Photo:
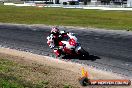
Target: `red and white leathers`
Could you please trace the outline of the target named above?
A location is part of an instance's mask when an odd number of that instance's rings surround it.
[[[53,34],[51,33],[47,38],[48,42],[47,40],[47,43],[52,50],[53,48],[55,55],[56,53],[57,58],[58,57],[61,55],[61,51],[63,47],[63,43],[61,41],[62,37],[68,34],[63,31],[61,31],[57,34]],[[65,33],[65,34],[64,35],[64,33]]]
[[[55,46],[53,38],[54,38],[53,35],[54,34],[52,34],[48,36],[47,39],[48,40],[47,43],[50,48],[53,49]]]

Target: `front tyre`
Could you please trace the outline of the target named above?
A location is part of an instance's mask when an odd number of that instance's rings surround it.
[[[79,51],[82,57],[83,56],[84,57],[89,56],[89,53],[82,48],[79,50]]]

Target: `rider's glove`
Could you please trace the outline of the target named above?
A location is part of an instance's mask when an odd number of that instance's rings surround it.
[[[55,46],[52,45],[49,46],[52,50]]]

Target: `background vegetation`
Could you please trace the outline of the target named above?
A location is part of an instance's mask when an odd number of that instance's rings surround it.
[[[102,28],[111,29],[132,30],[132,12],[130,11],[111,11],[93,10],[88,10],[76,9],[72,9],[54,8],[47,8],[29,7],[24,7],[6,6],[0,6],[0,22],[5,23],[12,23],[29,24],[40,24],[53,25],[57,25],[74,26],[91,27]]]

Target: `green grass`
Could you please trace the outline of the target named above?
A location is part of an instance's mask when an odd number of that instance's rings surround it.
[[[28,7],[24,7],[6,6],[0,6],[0,22],[7,23],[12,23],[29,24],[40,24],[53,25],[57,25],[74,26],[91,27],[101,28],[114,29],[128,30],[132,30],[132,11],[110,11],[92,10],[88,10],[76,9],[72,9],[54,8],[46,8]]]
[[[43,83],[39,83],[33,84],[34,83],[26,80],[27,79],[22,78],[22,77],[21,73],[16,70],[21,69],[22,69],[22,66],[12,61],[5,59],[1,59],[0,57],[0,88],[26,88],[24,87],[29,88],[42,88],[42,86],[43,88]],[[44,84],[44,85],[48,85],[46,84]]]
[[[72,88],[72,86],[66,84],[62,87],[65,88]]]
[[[27,76],[31,77],[33,76],[29,76],[32,74],[34,76],[33,74],[38,74],[38,72],[32,72],[32,70],[34,67],[34,66],[32,67],[20,64],[9,60],[4,57],[3,59],[3,57],[1,58],[0,59],[0,88],[46,88],[49,83],[49,82],[43,79],[43,80],[38,79],[40,78],[36,79],[38,81],[29,81],[25,78],[29,78]]]
[[[57,83],[58,80],[54,79],[53,81],[53,77],[55,76],[57,70],[58,71],[61,70],[53,67],[50,67],[45,65],[41,65],[36,63],[31,63],[23,61],[25,60],[17,61],[11,59],[14,59],[14,57],[9,56],[5,56],[0,54],[0,88],[77,88],[79,87],[75,87],[62,82],[63,83]],[[20,59],[17,57],[15,57],[16,60]]]

